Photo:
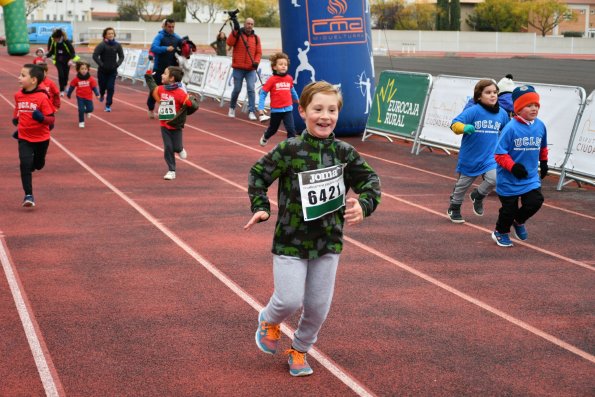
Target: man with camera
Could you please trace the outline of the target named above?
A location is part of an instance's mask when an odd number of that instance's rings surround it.
[[[243,29],[241,28],[237,19],[237,10],[228,13],[233,24],[233,30],[227,40],[227,45],[233,47],[232,58],[232,65],[233,71],[232,75],[234,86],[231,97],[230,106],[228,114],[229,117],[235,117],[235,109],[238,97],[241,90],[244,78],[246,80],[247,88],[249,115],[249,120],[257,120],[255,109],[255,84],[257,77],[257,71],[262,55],[261,43],[259,38],[253,30],[254,22],[253,18],[246,18]]]
[[[150,50],[150,52],[154,54],[154,67],[153,65],[154,78],[157,84],[161,86],[161,77],[167,67],[178,65],[175,55],[176,50],[180,48],[182,40],[180,36],[174,33],[175,25],[175,20],[168,18],[163,22],[162,29],[153,40]],[[150,94],[147,102],[149,117],[154,118],[155,99]]]

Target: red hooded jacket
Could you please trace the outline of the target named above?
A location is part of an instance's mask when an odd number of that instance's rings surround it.
[[[238,31],[233,31],[227,39],[227,45],[232,46],[233,47],[232,60],[232,67],[236,69],[249,70],[253,70],[257,69],[252,65],[252,60],[253,59],[255,63],[260,63],[262,55],[261,43],[259,38],[253,31],[248,36],[245,32],[243,28]],[[249,51],[252,58],[251,59],[247,51]],[[246,43],[249,49],[247,49],[245,43]],[[242,36],[245,40],[244,44]]]

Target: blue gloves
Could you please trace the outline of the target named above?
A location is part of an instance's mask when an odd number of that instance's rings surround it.
[[[519,179],[523,179],[527,177],[528,173],[525,167],[520,163],[516,163],[511,167],[511,172],[515,177]]]
[[[464,134],[468,134],[469,135],[474,133],[475,131],[475,129],[473,125],[467,124],[464,127]]]
[[[41,123],[43,122],[45,117],[44,116],[42,112],[38,109],[35,109],[32,113],[32,118],[36,121],[37,121]]]

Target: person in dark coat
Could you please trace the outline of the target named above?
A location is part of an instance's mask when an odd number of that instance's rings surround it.
[[[96,46],[93,55],[93,60],[97,63],[98,67],[97,73],[100,95],[99,101],[103,103],[107,91],[107,97],[105,103],[105,111],[110,113],[113,101],[113,97],[115,90],[115,83],[117,75],[117,70],[124,60],[124,53],[121,45],[115,39],[116,34],[114,28],[108,27],[103,30],[103,41]]]
[[[70,66],[77,62],[80,58],[76,55],[75,50],[71,42],[68,38],[66,32],[61,29],[56,29],[52,34],[48,40],[46,56],[52,60],[57,69],[59,81],[60,96],[64,96],[65,89],[68,83]]]

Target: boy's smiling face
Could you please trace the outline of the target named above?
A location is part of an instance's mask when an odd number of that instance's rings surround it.
[[[339,103],[337,95],[333,93],[321,93],[323,92],[314,94],[311,101],[304,110],[300,105],[299,110],[300,116],[304,119],[308,132],[312,135],[319,138],[327,138],[334,130],[336,126],[339,114]]]

